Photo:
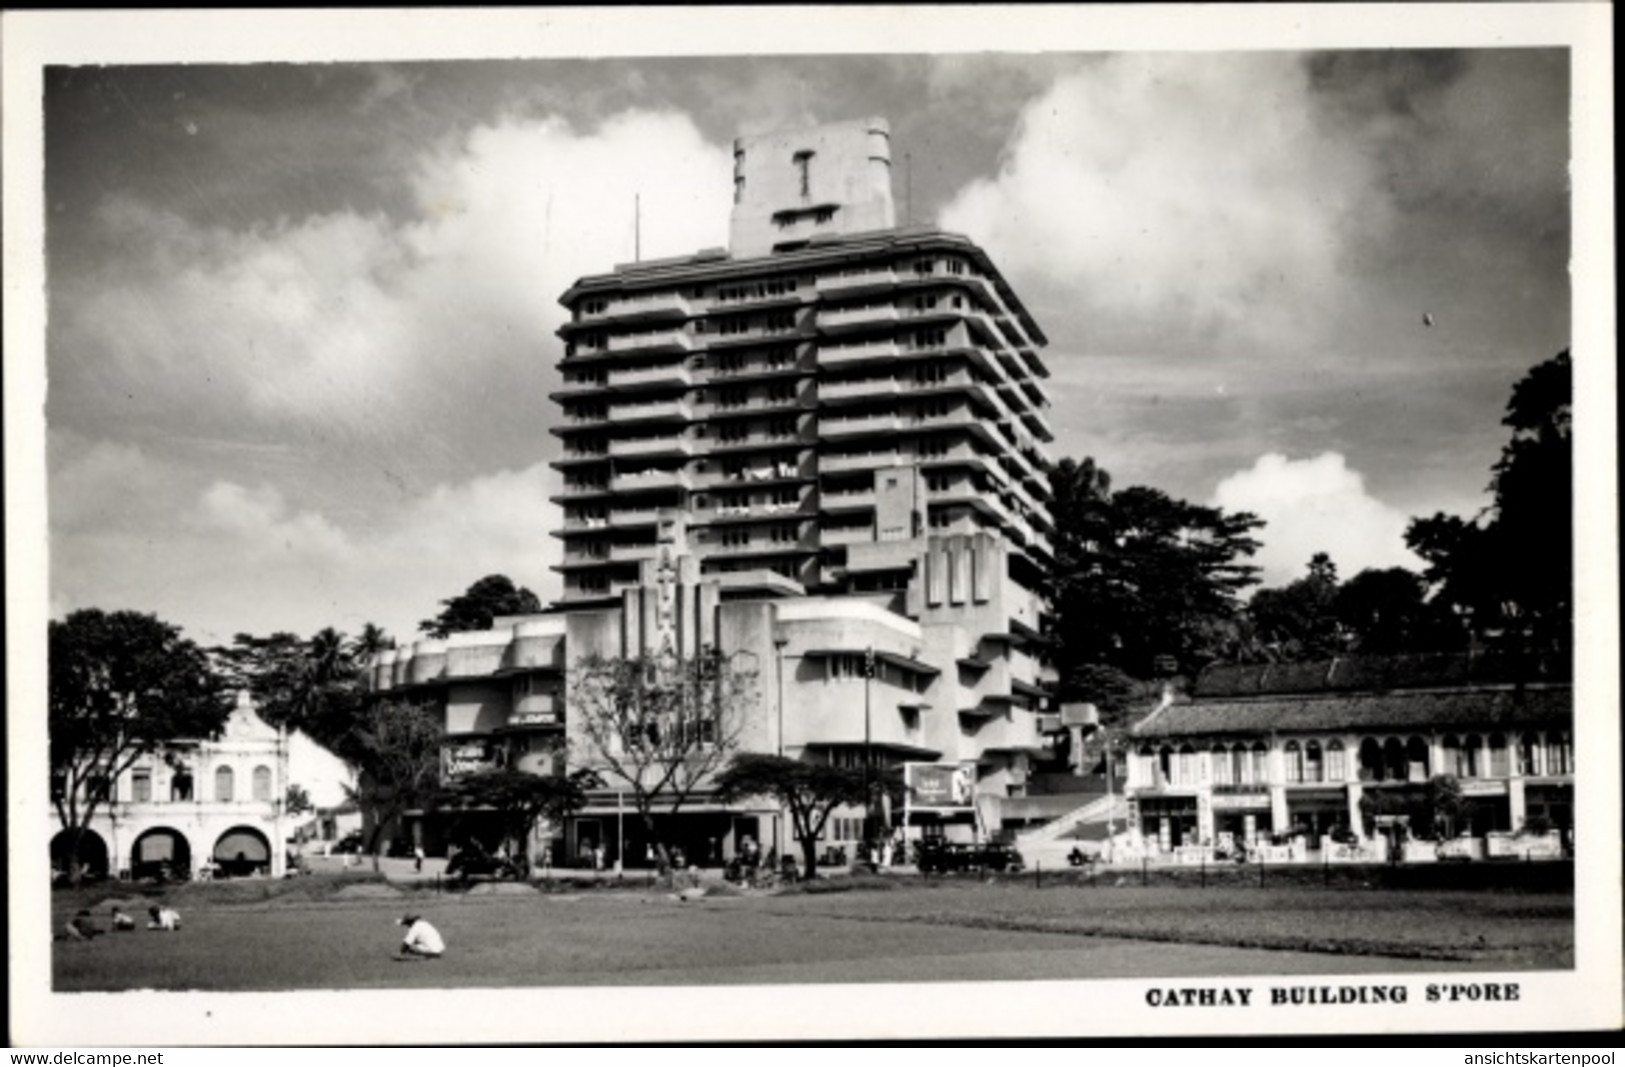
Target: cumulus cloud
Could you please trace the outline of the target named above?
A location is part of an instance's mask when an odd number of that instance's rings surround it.
[[[1404,513],[1368,494],[1362,474],[1349,468],[1341,453],[1329,452],[1299,461],[1278,453],[1264,454],[1249,468],[1225,477],[1216,487],[1211,503],[1230,512],[1249,511],[1267,521],[1258,538],[1263,543],[1253,561],[1262,568],[1263,585],[1277,586],[1304,576],[1309,559],[1317,552],[1327,552],[1345,579],[1366,568],[1419,567],[1421,562],[1404,545],[1403,534],[1409,519]]]
[[[331,517],[292,505],[281,491],[268,484],[243,485],[222,479],[191,485],[186,474],[133,446],[74,442],[52,473],[51,610],[56,615],[81,607],[128,608],[155,612],[204,642],[226,642],[235,632],[312,631],[330,624],[351,632],[371,620],[404,639],[446,599],[488,573],[505,573],[547,599],[560,589],[548,567],[559,560],[557,545],[546,533],[560,524],[559,509],[548,500],[555,476],[544,464],[438,485],[370,524],[342,524]]]
[[[1286,348],[1312,334],[1315,318],[1339,291],[1346,247],[1359,228],[1376,225],[1369,162],[1323,128],[1313,109],[1304,69],[1294,57],[1259,54],[1189,57],[1145,54],[1114,56],[1060,79],[1026,107],[996,176],[971,183],[941,211],[942,224],[985,243],[1017,285],[1066,315],[1074,343],[1094,350],[1174,339],[1212,349]]]
[[[651,258],[724,242],[731,161],[725,149],[709,144],[685,115],[628,112],[583,132],[558,119],[502,120],[477,127],[459,142],[423,152],[408,178],[418,213],[407,220],[343,210],[234,228],[199,225],[175,213],[125,198],[104,203],[99,221],[118,257],[81,277],[62,279],[70,298],[59,301],[52,370],[97,380],[102,395],[185,421],[201,400],[231,398],[236,418],[351,423],[380,414],[400,421],[446,400],[444,385],[466,382],[506,361],[532,370],[553,363],[553,332],[563,317],[556,297],[578,276],[634,254],[634,198],[643,198],[642,255]]]

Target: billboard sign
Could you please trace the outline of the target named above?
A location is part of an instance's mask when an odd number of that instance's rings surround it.
[[[904,766],[909,806],[916,809],[937,809],[972,808],[974,804],[975,763],[909,763]]]

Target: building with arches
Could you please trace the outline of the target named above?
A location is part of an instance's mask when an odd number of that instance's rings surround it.
[[[244,693],[217,739],[171,741],[164,749],[141,758],[109,786],[111,794],[94,815],[81,846],[80,859],[90,872],[130,878],[174,878],[257,875],[279,877],[286,871],[284,837],[292,824],[283,811],[288,778],[288,737],[261,719]],[[58,829],[50,844],[53,868],[64,868],[69,832]]]
[[[1538,826],[1569,834],[1573,819],[1573,696],[1567,675],[1531,674],[1507,659],[1477,654],[1386,657],[1350,656],[1316,663],[1216,667],[1200,675],[1189,698],[1167,699],[1131,731],[1128,789],[1132,827],[1150,853],[1207,847],[1226,839],[1252,842],[1298,830],[1311,852],[1340,830],[1367,838],[1374,824],[1391,825],[1439,775],[1455,779],[1463,802],[1450,832],[1477,841]],[[1470,854],[1487,854],[1481,843]]]

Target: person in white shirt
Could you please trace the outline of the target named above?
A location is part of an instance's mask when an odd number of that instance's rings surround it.
[[[444,942],[439,932],[429,923],[418,916],[409,914],[400,918],[397,924],[408,928],[401,946],[399,959],[435,959],[441,957],[445,950]]]
[[[146,929],[165,931],[178,931],[181,926],[180,917],[177,911],[167,906],[154,905],[149,907],[149,921]]]

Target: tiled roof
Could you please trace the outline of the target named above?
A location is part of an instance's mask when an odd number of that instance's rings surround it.
[[[1521,676],[1527,682],[1566,682],[1572,677],[1566,662],[1520,661],[1504,654],[1447,653],[1397,656],[1348,656],[1308,663],[1230,665],[1211,667],[1198,677],[1193,688],[1197,698],[1296,693],[1341,692],[1511,684]]]
[[[1568,684],[1524,688],[1487,688],[1206,699],[1172,704],[1150,715],[1130,731],[1140,738],[1279,732],[1382,729],[1421,730],[1451,727],[1480,730],[1527,725],[1567,725],[1573,721],[1573,690]]]

